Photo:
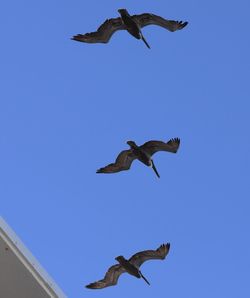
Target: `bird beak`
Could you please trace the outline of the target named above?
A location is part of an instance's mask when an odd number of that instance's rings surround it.
[[[152,167],[154,171],[158,178],[160,178],[160,176],[154,164],[153,160],[151,160],[152,162]]]

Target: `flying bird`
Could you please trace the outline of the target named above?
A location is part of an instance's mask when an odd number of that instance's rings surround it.
[[[109,286],[113,286],[117,284],[118,279],[121,274],[126,272],[138,278],[142,278],[149,284],[148,280],[144,277],[139,269],[140,267],[145,261],[155,259],[159,259],[164,260],[169,251],[170,247],[170,243],[162,244],[158,249],[154,250],[147,250],[139,252],[135,254],[127,261],[123,256],[119,256],[115,258],[119,263],[110,267],[106,273],[103,279],[90,284],[86,285],[86,288],[93,289],[101,289]]]
[[[183,29],[188,23],[180,21],[168,20],[156,15],[148,13],[144,13],[139,15],[135,15],[131,16],[126,9],[119,9],[118,11],[122,17],[108,19],[94,32],[83,34],[79,34],[72,37],[72,40],[89,43],[108,43],[111,37],[116,31],[121,30],[126,30],[133,36],[137,39],[141,39],[145,43],[148,48],[150,48],[141,31],[141,27],[142,28],[149,25],[157,25],[162,27],[172,32]]]
[[[122,151],[117,157],[115,162],[97,170],[97,173],[114,173],[130,169],[132,162],[137,159],[146,165],[152,167],[158,178],[160,178],[159,174],[153,162],[152,155],[159,151],[165,151],[169,152],[176,153],[179,147],[180,143],[180,138],[172,138],[168,142],[156,141],[149,141],[138,147],[134,141],[128,141],[127,143],[131,149]]]

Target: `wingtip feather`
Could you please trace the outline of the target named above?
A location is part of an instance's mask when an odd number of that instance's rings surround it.
[[[182,28],[186,27],[188,24],[187,20],[186,23],[185,21],[182,25]]]
[[[72,36],[71,39],[72,40],[77,41],[81,41],[80,38],[80,36],[78,35],[74,35],[76,36]]]

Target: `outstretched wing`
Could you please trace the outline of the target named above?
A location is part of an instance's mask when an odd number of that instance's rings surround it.
[[[172,32],[183,29],[188,23],[189,22],[176,21],[172,20],[168,20],[156,15],[148,13],[143,13],[145,14],[136,15],[132,16],[132,17],[141,28],[150,25],[157,25],[162,27]]]
[[[116,285],[119,277],[121,274],[125,272],[125,270],[121,265],[117,264],[110,267],[106,273],[104,279],[100,280],[90,284],[86,285],[86,288],[93,289],[101,289],[110,286]]]
[[[121,19],[120,17],[117,18],[107,19],[98,29],[96,32],[94,32],[83,34],[79,34],[72,37],[72,40],[89,43],[107,43],[110,39],[113,34],[118,30],[120,30],[125,29]]]
[[[139,268],[145,261],[155,259],[165,259],[165,258],[169,251],[170,247],[170,243],[166,243],[168,244],[162,244],[158,249],[154,250],[147,250],[139,252],[133,255],[129,260],[130,263],[136,267]]]
[[[172,138],[174,139],[170,139],[167,143],[160,141],[149,141],[145,143],[141,146],[139,147],[142,149],[151,156],[155,153],[159,151],[165,151],[169,152],[176,153],[179,147],[180,143],[180,139],[178,138]]]
[[[134,159],[136,159],[136,157],[133,153],[131,149],[129,150],[125,150],[120,153],[116,159],[115,163],[112,163],[104,167],[97,170],[97,173],[115,173],[120,171],[127,170],[129,169]]]

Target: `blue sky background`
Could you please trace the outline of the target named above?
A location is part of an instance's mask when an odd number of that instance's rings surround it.
[[[249,52],[249,1],[142,1],[53,1],[27,1],[4,1],[1,11],[1,37],[0,166],[0,186],[1,214],[58,284],[70,298],[91,297],[166,297],[219,298],[249,297],[250,252],[249,225],[250,138],[249,129],[249,77],[250,73]],[[151,12],[170,19],[189,21],[189,25],[182,31],[171,33],[159,27],[152,26],[142,29],[145,37],[151,46],[151,50],[125,32],[115,34],[108,45],[71,42],[70,37],[75,34],[93,31],[107,18],[118,16],[117,9],[125,6],[131,14]],[[112,162],[120,151],[127,148],[126,141],[132,139],[141,144],[150,139],[168,140],[173,137],[181,137],[181,146],[178,154],[159,153],[153,158],[162,178],[157,178],[151,169],[136,161],[130,171],[111,175],[96,175],[96,169]],[[171,252],[164,262],[147,262],[141,270],[151,283],[150,288],[144,281],[125,274],[120,278],[118,286],[98,291],[86,290],[84,285],[102,278],[107,268],[115,262],[114,258],[121,254],[127,257],[140,250],[157,248],[163,242],[171,242]]]

